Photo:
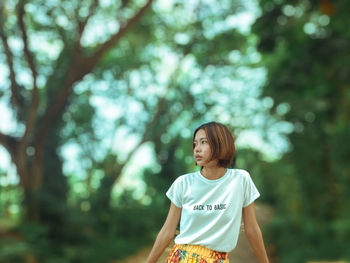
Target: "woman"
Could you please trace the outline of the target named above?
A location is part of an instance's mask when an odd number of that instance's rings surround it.
[[[145,263],[155,263],[174,237],[177,226],[180,220],[180,233],[175,239],[175,245],[170,253],[166,262],[171,263],[228,263],[228,253],[235,248],[238,238],[242,217],[244,224],[244,230],[259,263],[269,262],[266,253],[261,232],[255,217],[254,200],[260,196],[248,172],[238,169],[227,169],[233,159],[235,148],[233,136],[226,126],[215,122],[211,122],[202,125],[195,130],[193,138],[193,149],[196,165],[201,166],[200,171],[180,176],[174,182],[166,194],[171,201],[170,209],[166,220],[156,239],[155,243]]]

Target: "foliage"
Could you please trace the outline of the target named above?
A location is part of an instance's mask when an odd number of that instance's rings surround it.
[[[271,236],[276,244],[280,262],[302,262],[310,260],[350,258],[349,249],[350,217],[348,207],[350,203],[349,195],[350,185],[350,168],[348,160],[350,153],[350,146],[345,141],[350,131],[349,120],[350,105],[349,86],[349,47],[350,40],[347,28],[349,22],[347,1],[328,1],[259,1],[263,13],[252,28],[259,38],[258,48],[263,55],[262,63],[268,68],[268,79],[264,87],[264,95],[273,97],[275,103],[271,113],[281,116],[294,125],[294,131],[290,136],[291,150],[280,161],[265,167],[265,176],[276,186],[271,189],[270,199],[277,207],[276,216],[271,226]]]

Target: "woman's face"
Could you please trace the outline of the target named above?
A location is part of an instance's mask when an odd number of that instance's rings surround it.
[[[198,130],[195,136],[193,143],[193,148],[195,160],[197,165],[200,166],[204,166],[210,162],[211,160],[211,151],[207,136],[204,130],[200,129],[201,130]]]

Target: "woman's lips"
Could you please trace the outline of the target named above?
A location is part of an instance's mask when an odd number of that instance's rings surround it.
[[[198,155],[197,156],[196,154],[195,159],[198,160],[202,159],[202,157]]]

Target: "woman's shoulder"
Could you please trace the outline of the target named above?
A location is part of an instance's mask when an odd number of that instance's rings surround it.
[[[233,176],[239,177],[244,179],[248,177],[250,177],[250,176],[249,172],[243,169],[239,169],[233,168],[235,169],[229,169],[231,173],[232,177]]]
[[[192,180],[196,178],[197,177],[197,173],[199,172],[196,171],[194,172],[192,172],[184,174],[178,177],[179,178],[181,178],[181,180]]]
[[[174,182],[184,184],[188,184],[192,182],[197,179],[197,172],[193,172],[189,173],[183,174],[177,177]]]

